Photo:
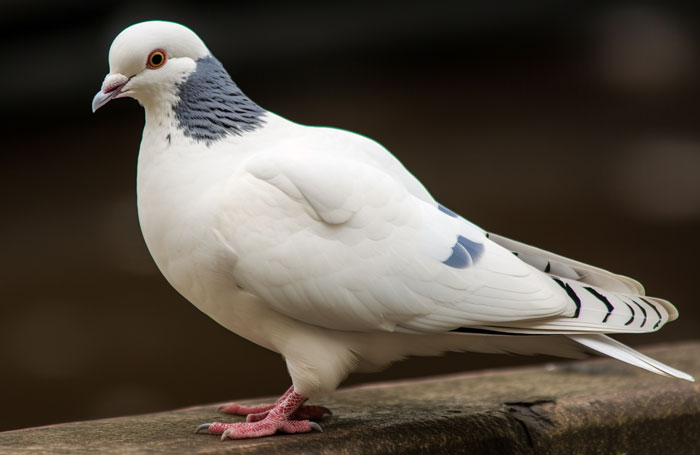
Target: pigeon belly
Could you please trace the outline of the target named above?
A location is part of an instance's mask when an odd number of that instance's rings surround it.
[[[206,149],[212,161],[204,162],[198,152],[186,153],[146,141],[150,134],[145,133],[139,157],[137,181],[137,199],[140,225],[147,247],[162,274],[176,290],[196,307],[227,329],[265,348],[282,354],[292,375],[295,388],[306,396],[317,396],[333,391],[353,368],[356,360],[351,348],[357,344],[353,339],[363,337],[360,333],[340,335],[335,331],[306,324],[275,311],[262,299],[240,288],[234,275],[238,258],[235,251],[225,237],[217,228],[224,206],[228,213],[235,209],[226,195],[230,194],[232,178],[239,161],[231,154],[218,154],[216,147]],[[172,146],[177,144],[177,136],[172,133]]]

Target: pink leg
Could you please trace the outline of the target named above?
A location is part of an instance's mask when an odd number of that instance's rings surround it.
[[[244,406],[232,403],[219,407],[217,411],[235,415],[247,416],[247,421],[252,422],[259,421],[265,418],[270,410],[277,406],[293,392],[293,385],[273,404],[250,406]],[[302,405],[290,418],[294,420],[305,420],[309,419],[314,420],[320,419],[326,414],[333,414],[327,407]]]
[[[308,420],[293,420],[292,417],[300,408],[307,398],[298,394],[291,388],[267,413],[260,421],[251,422],[226,424],[217,422],[200,425],[196,431],[206,430],[212,434],[221,434],[223,439],[238,439],[253,438],[271,435],[279,431],[287,433],[297,433],[315,431],[322,431],[321,427],[317,424]]]

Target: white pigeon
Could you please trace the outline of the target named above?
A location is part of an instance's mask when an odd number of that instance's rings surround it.
[[[133,97],[144,107],[146,116],[138,163],[138,213],[145,241],[159,269],[175,289],[206,314],[231,331],[284,357],[293,385],[274,405],[252,407],[225,405],[221,411],[248,416],[247,422],[202,424],[198,429],[232,439],[321,430],[315,421],[323,416],[326,408],[302,405],[306,400],[334,391],[350,372],[376,370],[409,355],[435,355],[447,351],[532,354],[538,353],[577,358],[595,351],[662,375],[693,381],[692,377],[637,352],[603,334],[653,332],[679,315],[668,301],[646,296],[639,282],[485,231],[436,202],[422,184],[377,142],[346,130],[298,125],[263,109],[245,96],[196,34],[184,26],[172,22],[150,21],[129,26],[116,37],[109,51],[110,71],[93,101],[93,112],[114,98]]]

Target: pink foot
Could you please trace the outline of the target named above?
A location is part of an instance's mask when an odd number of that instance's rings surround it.
[[[231,403],[219,407],[217,410],[221,412],[234,415],[245,416],[251,414],[256,414],[266,412],[273,408],[276,404],[271,404],[251,406],[239,405],[235,403]]]
[[[302,405],[307,399],[296,393],[291,387],[275,405],[269,406],[245,407],[239,406],[232,408],[230,404],[224,408],[234,410],[243,409],[261,411],[248,417],[260,418],[256,421],[250,420],[244,423],[231,423],[227,424],[216,422],[199,426],[195,432],[205,430],[211,434],[222,434],[222,440],[228,439],[238,439],[253,438],[271,435],[279,431],[287,433],[298,433],[314,431],[323,431],[319,425],[308,420],[296,420],[291,417],[298,413],[300,417],[308,414],[308,410],[303,410]],[[305,408],[313,409],[312,414],[322,416],[325,408],[317,406],[309,406]]]
[[[232,439],[242,439],[262,437],[272,435],[279,431],[286,433],[302,433],[314,431],[322,432],[323,430],[317,423],[306,420],[296,420],[274,419],[267,418],[257,422],[228,423],[230,424],[216,422],[208,425],[207,430],[210,434],[221,434],[221,440]]]
[[[320,420],[327,414],[332,415],[331,410],[325,407],[313,405],[302,405],[290,416],[290,420]],[[269,411],[266,410],[261,412],[248,414],[246,418],[246,422],[256,422],[264,419],[268,415]]]
[[[293,392],[293,385],[285,393],[276,403],[263,405],[249,406],[245,406],[232,403],[219,407],[217,411],[235,415],[247,416],[247,422],[255,422],[263,420],[267,416],[269,411],[279,404]],[[321,406],[309,405],[301,405],[289,418],[293,420],[320,420],[325,414],[332,415],[330,409]]]

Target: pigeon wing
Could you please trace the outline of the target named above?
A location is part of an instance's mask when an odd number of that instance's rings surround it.
[[[254,192],[256,199],[265,202],[248,210],[248,231],[239,225],[231,241],[238,255],[235,276],[244,288],[260,296],[280,313],[307,323],[340,330],[378,330],[439,333],[462,327],[506,324],[510,321],[524,321],[574,313],[575,307],[553,281],[486,237],[481,229],[426,199],[415,196],[398,177],[351,154],[340,155],[308,151],[291,153],[287,151],[257,154],[246,163],[237,197]],[[265,236],[255,232],[257,226],[264,226]]]

